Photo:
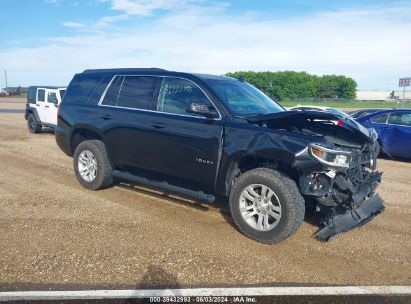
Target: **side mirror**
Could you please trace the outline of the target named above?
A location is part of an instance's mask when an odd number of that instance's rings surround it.
[[[218,113],[216,112],[214,108],[211,107],[205,103],[196,101],[191,101],[193,102],[189,102],[187,110],[187,112],[204,116],[208,118],[216,118],[218,117]]]

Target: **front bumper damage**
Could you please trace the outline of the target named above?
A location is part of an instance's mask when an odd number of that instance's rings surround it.
[[[314,235],[315,238],[321,241],[325,242],[330,240],[339,234],[340,234],[361,226],[367,223],[384,210],[384,206],[383,201],[378,194],[372,196],[364,201],[355,209],[347,212],[343,214],[336,215],[329,219],[327,224],[321,229],[317,231]]]
[[[384,206],[383,201],[375,191],[381,180],[382,173],[375,171],[376,157],[371,157],[372,161],[370,161],[370,154],[362,154],[354,155],[354,159],[349,168],[344,170],[332,169],[324,167],[320,170],[307,170],[304,174],[300,175],[300,188],[302,193],[311,204],[311,210],[314,216],[319,219],[319,223],[322,227],[313,235],[316,239],[326,242],[338,235],[360,226],[364,225],[384,210]]]

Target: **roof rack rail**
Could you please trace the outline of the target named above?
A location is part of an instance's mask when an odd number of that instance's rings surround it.
[[[114,68],[110,69],[87,69],[82,72],[85,73],[104,72],[129,71],[130,72],[136,71],[134,72],[141,72],[160,71],[167,71],[167,70],[159,68]]]

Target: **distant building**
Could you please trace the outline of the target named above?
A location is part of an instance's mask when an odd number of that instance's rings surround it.
[[[387,101],[392,101],[400,99],[404,98],[403,97],[403,91],[401,90],[357,90],[356,95],[356,99],[359,100],[370,101],[368,100],[382,101],[386,100]],[[405,94],[405,99],[411,99],[411,91],[406,89]]]
[[[20,87],[7,87],[2,90],[9,92],[13,95],[17,95],[25,93],[27,93],[28,89],[28,87],[24,87],[18,86]]]

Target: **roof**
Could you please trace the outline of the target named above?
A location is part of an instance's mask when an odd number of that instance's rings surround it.
[[[180,76],[193,76],[205,80],[237,80],[234,78],[223,76],[219,76],[210,74],[194,73],[185,72],[171,71],[159,68],[114,68],[112,69],[88,69],[82,72],[87,74],[90,73],[114,74],[123,73],[137,73],[135,74],[144,73],[148,73],[151,75],[156,75],[173,76],[171,75]]]
[[[68,87],[66,86],[56,86],[40,85],[36,85],[34,86],[29,86],[28,89],[33,88],[38,88],[53,89],[62,89]]]

